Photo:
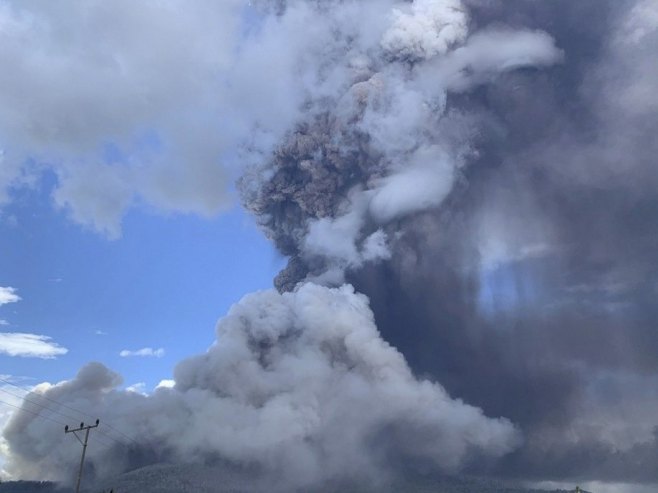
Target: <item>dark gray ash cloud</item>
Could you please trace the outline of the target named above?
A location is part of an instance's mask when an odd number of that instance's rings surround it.
[[[341,149],[359,150],[338,168],[322,160],[324,145],[318,141],[305,156],[285,143],[271,163],[274,173],[259,190],[257,213],[282,252],[291,256],[290,266],[278,277],[278,288],[288,290],[303,278],[320,276],[338,263],[349,281],[369,296],[383,337],[401,350],[416,372],[438,379],[455,395],[481,406],[488,414],[508,416],[524,430],[526,444],[500,465],[497,474],[541,478],[585,477],[605,479],[652,481],[654,398],[656,340],[656,154],[657,96],[650,88],[657,75],[653,56],[658,40],[655,6],[647,2],[472,2],[468,2],[471,28],[475,25],[489,43],[477,44],[475,33],[465,45],[494,51],[491,32],[547,33],[560,51],[542,68],[542,59],[493,74],[471,63],[447,77],[446,99],[432,109],[429,94],[437,101],[442,73],[460,49],[430,62],[405,54],[403,68],[392,69],[396,58],[370,78],[370,87],[385,86],[386,75],[404,73],[394,88],[399,94],[410,81],[429,91],[417,106],[411,96],[390,98],[384,110],[374,102],[362,102],[350,125],[361,146],[340,145]],[[345,190],[358,186],[371,192],[367,219],[358,224],[357,245],[379,228],[386,234],[387,260],[375,263],[319,259],[307,247],[314,223],[342,216],[334,210],[354,201]],[[381,202],[394,212],[377,210],[377,188],[395,178],[393,160],[401,156],[411,175],[414,168],[413,152],[427,144],[440,146],[453,161],[454,175],[440,178],[447,190],[433,189],[435,203],[424,202],[416,214],[393,194]],[[277,181],[285,173],[304,178],[304,162],[316,156],[312,185],[289,193],[290,180]],[[290,143],[318,131],[326,138],[333,129],[308,122],[291,134]],[[335,182],[333,208],[326,205],[327,195],[316,201],[312,191]],[[426,179],[420,184],[401,180],[400,190],[417,198]],[[472,63],[493,58],[488,54],[463,57]],[[393,124],[389,135],[385,133],[388,115]],[[422,117],[422,104],[432,116]],[[440,177],[440,165],[430,173]],[[335,274],[328,282],[343,282]]]

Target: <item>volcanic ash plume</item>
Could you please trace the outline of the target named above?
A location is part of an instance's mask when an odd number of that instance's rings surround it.
[[[243,201],[290,263],[274,282],[284,292],[307,280],[335,286],[347,281],[369,296],[382,337],[401,351],[415,372],[435,377],[453,395],[482,408],[488,416],[507,416],[522,429],[525,440],[523,447],[503,459],[499,474],[528,478],[588,477],[595,479],[655,481],[656,420],[647,409],[656,409],[655,391],[656,353],[656,227],[657,143],[656,92],[648,89],[656,77],[657,21],[655,4],[647,1],[470,1],[462,2],[411,2],[395,4],[375,37],[339,29],[349,49],[331,51],[331,67],[343,67],[333,92],[308,95],[304,115],[265,162],[258,162],[242,181]],[[350,3],[336,2],[326,13],[330,19]],[[281,16],[291,15],[297,3],[291,2]]]
[[[148,396],[117,390],[117,376],[96,363],[83,368],[75,379],[46,390],[46,395],[120,424],[141,443],[90,451],[91,469],[99,476],[143,464],[186,461],[243,464],[298,488],[331,479],[381,479],[410,465],[444,471],[467,470],[534,479],[582,478],[655,481],[655,410],[657,245],[656,100],[654,87],[658,24],[652,1],[394,0],[260,1],[244,15],[248,20],[218,71],[226,81],[217,110],[231,120],[230,151],[246,163],[239,185],[243,204],[290,263],[275,280],[276,290],[247,296],[219,324],[217,341],[205,354],[178,364],[174,389],[160,389]],[[62,434],[28,412],[18,412],[6,430],[15,472],[59,476],[65,465],[75,464],[77,450],[57,447]]]
[[[413,2],[296,2],[258,4],[258,29],[246,35],[232,74],[238,81],[265,57],[266,47],[277,47],[281,66],[301,76],[294,79],[283,73],[284,101],[300,107],[286,110],[280,119],[293,122],[284,133],[278,123],[269,128],[262,107],[254,110],[252,125],[263,132],[243,146],[244,159],[252,161],[240,183],[244,203],[291,264],[275,281],[281,292],[265,292],[245,297],[218,326],[218,340],[205,354],[180,363],[175,372],[176,386],[147,396],[117,390],[118,377],[100,365],[90,364],[73,380],[45,390],[47,397],[97,414],[141,440],[139,444],[129,443],[130,454],[120,447],[90,451],[90,469],[99,477],[142,464],[162,462],[228,462],[252,466],[267,476],[297,487],[334,479],[384,481],[409,465],[451,472],[502,457],[520,445],[520,433],[505,417],[486,417],[481,410],[451,397],[438,382],[415,378],[401,353],[381,338],[366,298],[344,283],[347,274],[390,258],[403,238],[400,221],[443,205],[475,151],[471,142],[477,128],[471,115],[448,108],[448,92],[464,93],[518,67],[544,67],[559,62],[562,54],[545,32],[493,27],[469,35],[466,7],[456,0],[417,0]],[[30,413],[18,413],[4,433],[11,446],[11,465],[20,475],[45,474],[60,480],[76,450],[54,446],[61,438]],[[415,329],[401,322],[399,332]],[[355,19],[370,18],[367,27]],[[273,145],[267,140],[282,135]]]
[[[485,457],[498,457],[518,446],[519,434],[507,419],[487,419],[480,410],[450,397],[440,385],[414,377],[399,352],[382,340],[374,324],[367,298],[347,286],[331,289],[307,283],[293,293],[261,292],[244,297],[217,326],[217,342],[204,354],[179,363],[175,371],[176,387],[159,389],[149,397],[114,389],[120,380],[100,364],[88,364],[72,381],[47,389],[42,395],[101,415],[109,422],[122,423],[122,431],[139,439],[139,445],[116,446],[106,451],[92,446],[89,458],[97,475],[120,470],[139,460],[210,464],[218,458],[255,467],[282,486],[299,487],[334,479],[387,481],[403,458],[429,461],[442,471],[456,471],[465,461]],[[5,433],[19,460],[13,467],[62,479],[77,450],[59,446],[62,431],[26,412],[15,417]],[[29,398],[39,400],[39,392]]]
[[[390,257],[390,243],[398,238],[400,219],[440,206],[460,179],[464,168],[475,153],[472,140],[477,130],[476,121],[466,112],[451,111],[446,104],[449,92],[466,92],[508,71],[524,67],[542,67],[558,63],[562,55],[546,32],[491,27],[468,36],[468,17],[464,6],[458,1],[421,0],[394,5],[377,37],[348,24],[338,31],[325,54],[339,82],[330,93],[308,94],[306,115],[263,162],[252,167],[240,181],[244,206],[254,213],[267,235],[272,238],[281,252],[290,257],[290,264],[274,282],[280,290],[289,290],[302,280],[338,285],[345,281],[344,272],[357,269],[367,263]],[[353,3],[335,2],[326,14],[336,24],[355,7]],[[296,3],[282,17],[294,17]],[[366,2],[362,13],[369,12],[370,2]],[[316,63],[323,67],[322,55]]]

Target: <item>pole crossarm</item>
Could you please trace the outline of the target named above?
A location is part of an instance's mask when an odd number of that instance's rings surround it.
[[[99,426],[101,420],[97,419],[94,425],[85,425],[84,422],[81,422],[79,427],[74,429],[70,429],[68,425],[65,426],[65,434],[72,433],[80,443],[82,446],[82,452],[79,470],[77,480],[75,492],[79,493],[83,469],[84,462],[86,451],[88,445],[88,441],[90,430]],[[78,436],[77,432],[81,432],[83,431],[85,432],[84,441]]]
[[[99,426],[100,422],[101,421],[97,419],[95,424],[93,425],[87,425],[85,426],[84,422],[81,423],[79,428],[74,429],[70,429],[68,425],[66,426],[65,427],[65,433],[73,433],[86,430],[86,429],[95,428]]]

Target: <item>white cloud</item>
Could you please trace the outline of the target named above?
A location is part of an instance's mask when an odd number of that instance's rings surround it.
[[[224,208],[228,202],[228,172],[219,162],[224,145],[222,130],[230,116],[220,109],[223,83],[221,73],[227,70],[235,53],[243,1],[235,0],[195,2],[194,7],[182,0],[154,4],[118,0],[114,2],[68,2],[65,10],[45,3],[0,3],[0,105],[4,108],[0,118],[0,150],[0,205],[9,202],[11,188],[26,185],[26,175],[50,169],[59,180],[53,195],[56,204],[66,209],[73,219],[114,238],[119,235],[123,212],[135,203],[144,203],[157,208],[210,215]],[[42,169],[27,168],[30,159],[44,165]]]
[[[164,379],[159,382],[155,388],[156,390],[162,388],[174,388],[176,383],[175,380],[171,379]]]
[[[21,297],[16,294],[16,288],[10,287],[4,287],[0,286],[0,306],[5,304],[17,302],[21,300]]]
[[[104,336],[104,335],[108,335],[108,333],[102,330],[98,329],[97,329],[94,331],[95,335]]]
[[[45,359],[50,359],[67,353],[68,349],[63,347],[52,341],[52,338],[48,336],[28,333],[14,333],[2,332],[0,335],[0,352],[10,356],[29,357],[33,357]]]
[[[124,349],[118,354],[122,357],[155,357],[159,358],[164,356],[165,352],[164,348],[154,349],[150,347],[147,347],[136,350],[130,350]]]
[[[9,322],[7,320],[1,319],[0,320],[0,326],[5,326],[9,325]]]

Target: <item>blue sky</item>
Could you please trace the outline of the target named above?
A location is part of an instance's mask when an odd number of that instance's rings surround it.
[[[204,351],[214,341],[214,325],[230,306],[248,292],[268,288],[283,262],[250,218],[238,207],[213,219],[181,214],[161,214],[134,207],[124,218],[121,238],[114,240],[69,221],[66,211],[52,207],[52,184],[47,177],[31,189],[22,189],[6,209],[0,227],[0,286],[13,287],[22,300],[0,306],[0,318],[8,323],[0,331],[46,335],[69,352],[51,359],[0,355],[0,373],[30,378],[29,382],[56,381],[71,378],[83,364],[91,360],[100,361],[124,376],[126,386],[144,381],[147,389],[172,376],[173,366],[184,357]],[[143,348],[164,349],[163,357],[120,357],[121,350],[135,351]]]

